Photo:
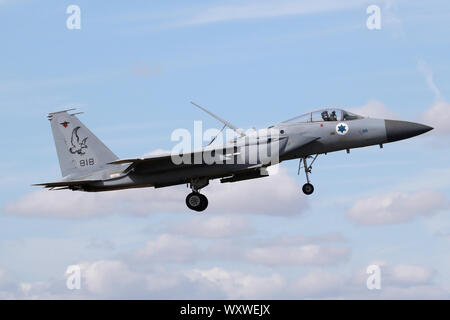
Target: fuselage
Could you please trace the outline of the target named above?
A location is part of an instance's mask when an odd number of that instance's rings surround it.
[[[101,181],[94,182],[84,188],[83,191],[102,191],[144,187],[163,187],[173,185],[189,183],[194,180],[206,177],[210,179],[222,178],[237,175],[239,180],[239,173],[259,165],[264,168],[275,163],[265,162],[257,156],[249,160],[249,146],[257,145],[255,151],[263,147],[270,149],[277,148],[278,156],[277,163],[288,160],[307,157],[307,156],[382,144],[412,137],[433,129],[421,124],[403,121],[365,118],[360,117],[356,119],[328,121],[309,121],[305,122],[287,121],[270,127],[263,132],[270,132],[270,137],[257,132],[253,138],[240,138],[227,142],[224,149],[204,148],[204,154],[210,155],[212,150],[224,150],[224,161],[217,163],[183,163],[175,166],[169,162],[162,162],[157,165],[148,167],[138,172],[132,171],[109,179],[107,169]],[[314,137],[313,141],[305,144],[305,137]]]

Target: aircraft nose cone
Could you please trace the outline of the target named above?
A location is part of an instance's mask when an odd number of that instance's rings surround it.
[[[432,127],[422,124],[404,121],[389,120],[385,120],[386,133],[388,142],[391,142],[400,140],[405,139],[419,135],[429,131],[433,129]]]

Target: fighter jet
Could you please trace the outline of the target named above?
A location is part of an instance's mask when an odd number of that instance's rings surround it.
[[[382,148],[384,144],[413,137],[434,129],[430,126],[411,122],[364,117],[338,108],[329,108],[307,113],[260,130],[245,132],[232,124],[197,104],[191,103],[222,123],[226,127],[235,132],[236,136],[222,144],[210,144],[197,150],[182,152],[174,152],[154,156],[120,159],[89,130],[77,117],[78,113],[71,113],[74,109],[53,112],[48,114],[61,170],[62,177],[60,181],[36,184],[52,190],[69,189],[75,191],[95,192],[147,187],[159,188],[182,184],[186,184],[191,190],[186,199],[186,204],[189,209],[199,212],[204,211],[208,205],[208,199],[200,191],[209,184],[209,180],[220,179],[220,183],[232,183],[245,180],[268,177],[268,167],[288,160],[299,159],[299,170],[304,169],[306,181],[302,188],[303,194],[310,195],[315,191],[310,179],[313,164],[319,155],[344,150],[349,153],[350,149],[378,145]]]

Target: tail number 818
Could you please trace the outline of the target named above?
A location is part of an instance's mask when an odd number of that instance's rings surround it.
[[[95,165],[95,161],[94,158],[90,158],[88,159],[84,159],[80,160],[80,167],[90,166],[94,166]]]

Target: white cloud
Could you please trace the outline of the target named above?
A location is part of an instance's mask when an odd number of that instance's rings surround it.
[[[427,85],[432,92],[433,92],[435,100],[436,101],[442,100],[441,92],[440,91],[436,85],[434,81],[433,74],[433,72],[427,63],[423,60],[419,60],[418,64],[418,68],[420,72],[424,75]]]
[[[113,212],[115,208],[112,201],[99,201],[95,194],[85,194],[77,192],[67,191],[55,191],[40,190],[28,194],[15,203],[11,203],[5,207],[4,213],[24,216],[56,217],[66,218],[71,217],[80,217],[105,215],[109,212]],[[109,196],[107,194],[105,198]]]
[[[408,194],[406,193],[395,192],[378,195],[362,199],[356,201],[347,213],[347,218],[360,225],[373,225],[392,224],[406,222],[420,216],[430,216],[434,214],[439,210],[448,206],[444,195],[436,191],[419,191],[417,192]]]
[[[218,287],[219,290],[224,292],[228,299],[271,299],[285,287],[285,280],[280,274],[273,274],[266,276],[259,276],[251,274],[247,274],[240,272],[229,272],[220,268],[216,267],[205,270],[199,270],[197,269],[187,273],[187,276],[193,281],[205,281]]]
[[[246,219],[238,216],[215,216],[210,218],[200,217],[195,217],[186,223],[184,222],[176,225],[169,230],[171,233],[180,234],[197,237],[214,238],[218,238],[229,237],[249,233],[251,229]]]
[[[421,285],[417,286],[410,286],[406,287],[390,286],[383,289],[381,293],[381,299],[392,299],[396,300],[401,299],[426,300],[430,299],[432,300],[439,299],[443,299],[448,300],[450,296],[448,292],[444,289],[438,286],[434,285]]]
[[[318,297],[326,295],[331,296],[336,294],[337,295],[342,288],[346,285],[347,279],[341,274],[337,272],[335,273],[319,269],[313,269],[303,276],[299,277],[292,282],[290,290],[292,291],[292,294],[301,297]]]
[[[433,270],[429,268],[422,267],[422,266],[415,265],[399,264],[401,265],[396,265],[389,269],[388,270],[390,277],[389,279],[391,283],[395,283],[403,285],[422,285],[429,284],[434,274]]]
[[[342,245],[347,242],[339,233],[328,233],[323,235],[309,236],[297,235],[258,239],[252,242],[243,242],[238,239],[217,242],[207,249],[208,255],[214,257],[225,259],[231,261],[236,261],[273,267],[297,266],[310,265],[333,265],[347,261],[352,251],[348,245]],[[340,243],[339,245],[330,243]]]
[[[270,240],[270,243],[275,244],[282,246],[304,244],[326,243],[337,242],[346,242],[346,238],[342,234],[338,233],[325,233],[325,234],[310,236],[299,235],[293,236],[282,236],[276,239]]]
[[[199,253],[197,249],[191,241],[180,237],[168,234],[163,234],[154,240],[149,240],[144,248],[140,249],[134,254],[134,259],[142,261],[148,261],[153,263],[160,262],[185,262],[195,260]]]
[[[81,284],[82,286],[86,286],[87,291],[96,295],[111,297],[115,292],[119,292],[131,294],[132,291],[137,292],[144,291],[145,289],[147,278],[136,272],[133,272],[124,262],[116,260],[101,260],[93,263],[84,263],[80,265],[82,272],[83,280]]]
[[[450,134],[450,126],[448,125],[450,122],[450,103],[445,101],[444,100],[440,90],[435,83],[434,79],[433,72],[426,62],[423,60],[419,60],[418,65],[418,69],[424,76],[428,87],[434,96],[434,102],[429,109],[428,109],[421,114],[421,120],[426,124],[435,127],[431,134],[438,134],[446,135]]]
[[[399,264],[391,265],[385,261],[371,262],[370,264],[378,264],[381,268],[381,290],[370,290],[366,289],[366,283],[368,275],[365,267],[353,273],[344,283],[338,293],[342,297],[361,299],[449,299],[450,293],[443,288],[440,283],[438,285],[432,280],[437,272],[427,267],[418,265],[404,264]]]
[[[365,0],[351,0],[343,1],[321,0],[312,1],[298,0],[285,0],[281,1],[248,1],[212,7],[207,8],[203,10],[199,9],[195,11],[196,13],[180,22],[174,25],[181,26],[198,25],[233,21],[255,19],[273,18],[285,16],[290,16],[314,14],[333,11],[341,11],[361,7],[369,2]]]
[[[82,279],[81,290],[68,290],[65,286],[66,279],[60,276],[47,281],[27,282],[20,282],[7,279],[8,287],[0,285],[0,298],[21,299],[19,298],[34,299],[150,299],[154,298],[179,299],[272,299],[275,297],[290,299],[315,298],[352,298],[363,299],[380,298],[391,299],[412,298],[427,299],[431,298],[448,299],[449,293],[432,282],[429,269],[420,266],[400,265],[391,267],[398,275],[386,275],[382,268],[382,290],[375,292],[366,289],[366,273],[356,281],[352,277],[342,273],[312,268],[302,275],[290,277],[276,273],[245,272],[225,269],[220,267],[170,270],[166,268],[141,269],[135,262],[113,259],[80,263]]]
[[[359,107],[349,108],[348,110],[357,114],[364,116],[373,118],[388,119],[399,119],[398,115],[394,112],[388,109],[385,104],[375,99],[371,99],[364,105]]]
[[[15,294],[17,294],[17,287],[15,281],[13,281],[8,273],[4,270],[0,268],[0,299],[12,299]]]
[[[275,175],[264,178],[233,183],[229,183],[212,187],[210,192],[205,190],[210,200],[210,205],[211,211],[237,213],[257,213],[278,216],[282,216],[293,215],[302,213],[308,208],[306,198],[302,194],[299,186],[295,179],[290,176],[286,168],[280,167],[279,172]]]
[[[450,135],[450,103],[442,101],[435,101],[431,107],[422,113],[421,118],[422,122],[427,125],[431,126],[435,129],[431,133],[433,134]]]
[[[182,186],[171,187],[158,189],[148,188],[92,193],[76,192],[64,190],[56,191],[39,190],[26,195],[17,201],[9,204],[5,207],[5,214],[34,217],[47,217],[74,218],[100,216],[115,214],[144,215],[166,212],[186,212],[193,213],[185,206],[185,197],[191,191]],[[289,176],[286,168],[280,168],[278,174],[264,178],[233,183],[221,184],[217,181],[212,181],[210,185],[201,191],[209,197],[209,207],[205,213],[243,213],[274,215],[292,215],[301,213],[307,208],[306,199],[301,193],[295,180]]]
[[[330,265],[345,261],[349,258],[351,250],[347,247],[339,246],[330,246],[311,244],[306,245],[290,246],[270,246],[253,248],[248,250],[245,254],[245,258],[252,263],[261,264],[271,266],[302,265]]]

